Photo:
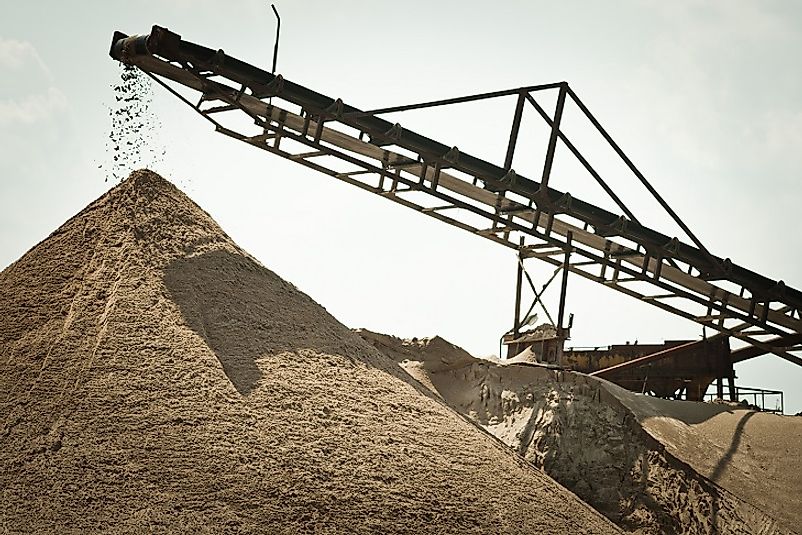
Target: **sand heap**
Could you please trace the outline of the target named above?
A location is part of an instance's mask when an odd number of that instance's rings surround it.
[[[802,524],[802,461],[798,453],[802,447],[802,418],[760,412],[726,404],[679,402],[638,395],[623,389],[611,388],[616,397],[633,415],[648,433],[666,447],[667,451],[689,465],[697,472],[741,499],[768,513],[786,527],[799,531]]]
[[[802,524],[802,465],[795,454],[802,446],[802,418],[756,413],[722,405],[669,401],[634,394],[608,382],[581,374],[517,364],[510,365],[473,358],[463,350],[439,338],[406,340],[362,330],[358,333],[458,411],[485,429],[631,533],[714,533],[790,533]]]
[[[339,323],[320,306],[238,248],[204,211],[154,173],[141,170],[82,211],[0,274],[0,532],[364,533],[615,533],[617,529],[597,512],[426,392],[390,360]]]

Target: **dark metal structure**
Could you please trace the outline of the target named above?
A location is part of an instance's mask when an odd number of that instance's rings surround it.
[[[631,344],[589,349],[572,348],[564,352],[564,362],[573,369],[612,381],[630,390],[651,393],[659,397],[679,397],[693,401],[702,401],[709,385],[717,380],[717,397],[724,400],[723,378],[729,379],[728,397],[733,401],[736,395],[733,366],[730,356],[729,340],[724,337],[690,341],[669,341],[662,344]]]
[[[233,58],[223,52],[182,40],[179,35],[154,25],[149,35],[130,37],[117,31],[112,38],[111,57],[140,68],[226,135],[328,175],[515,250],[522,261],[535,257],[562,270],[562,294],[557,324],[558,332],[564,331],[564,299],[568,271],[719,332],[718,337],[733,337],[750,344],[738,361],[769,352],[802,366],[802,358],[794,354],[802,341],[802,292],[711,253],[657,192],[565,81],[424,103],[364,111]],[[380,118],[388,113],[490,99],[505,96],[517,97],[504,161],[496,165]],[[635,179],[649,191],[691,242],[644,227],[560,127],[565,110],[568,105],[576,107],[615,152]],[[552,187],[550,181],[556,148],[561,145],[570,152],[617,206],[617,212],[608,211]],[[515,172],[513,165],[524,107],[532,106],[550,131],[542,171],[536,180]],[[546,92],[557,93],[554,113],[548,113],[539,100]],[[522,274],[520,270],[514,332],[519,333]]]
[[[770,412],[780,414],[784,414],[784,393],[781,391],[742,386],[736,386],[733,395],[734,400],[738,400],[740,404],[748,407],[755,408],[765,412]],[[716,398],[716,394],[711,393],[704,396],[704,400],[712,400]],[[773,406],[767,402],[774,402]],[[722,399],[720,395],[718,399]]]

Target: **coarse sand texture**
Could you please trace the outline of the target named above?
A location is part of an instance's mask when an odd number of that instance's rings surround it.
[[[0,533],[114,533],[118,532],[243,533],[617,533],[616,526],[429,393],[392,361],[331,317],[322,307],[238,248],[209,216],[172,185],[150,171],[137,171],[0,273]]]
[[[406,340],[361,329],[360,334],[456,410],[487,430],[630,533],[645,534],[747,534],[776,535],[797,532],[802,520],[800,463],[792,453],[802,447],[802,418],[739,410],[727,405],[664,400],[633,393],[595,377],[528,364],[494,362],[475,358],[441,338]]]

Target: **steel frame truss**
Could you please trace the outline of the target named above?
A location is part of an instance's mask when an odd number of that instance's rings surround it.
[[[802,359],[793,354],[802,331],[802,292],[713,256],[649,183],[565,82],[369,111],[361,111],[275,76],[216,51],[180,40],[180,36],[156,26],[150,36],[132,37],[115,33],[111,56],[138,67],[213,124],[218,132],[327,175],[519,252],[521,259],[535,258],[664,310],[750,344],[754,349],[745,358],[769,352],[802,366]],[[387,113],[508,96],[518,95],[503,167],[498,167],[377,118]],[[694,244],[695,248],[643,226],[559,127],[567,103],[576,105]],[[549,187],[555,151],[559,141],[571,152],[623,212],[619,217]],[[525,178],[512,169],[523,109],[529,103],[551,129],[540,184]],[[549,115],[536,99],[544,91],[558,91],[555,113]],[[198,101],[192,102],[167,81],[174,82],[199,94]],[[233,115],[236,126],[223,125]],[[734,291],[712,282],[723,281]],[[562,327],[563,300],[558,327]],[[498,170],[494,177],[486,169]]]

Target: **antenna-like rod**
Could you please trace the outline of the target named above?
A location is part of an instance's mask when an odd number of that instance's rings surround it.
[[[277,59],[279,42],[280,28],[281,20],[278,12],[274,4],[271,4],[271,7],[276,17],[277,21],[276,36],[273,54],[273,58],[271,74],[275,74],[276,68]]]

